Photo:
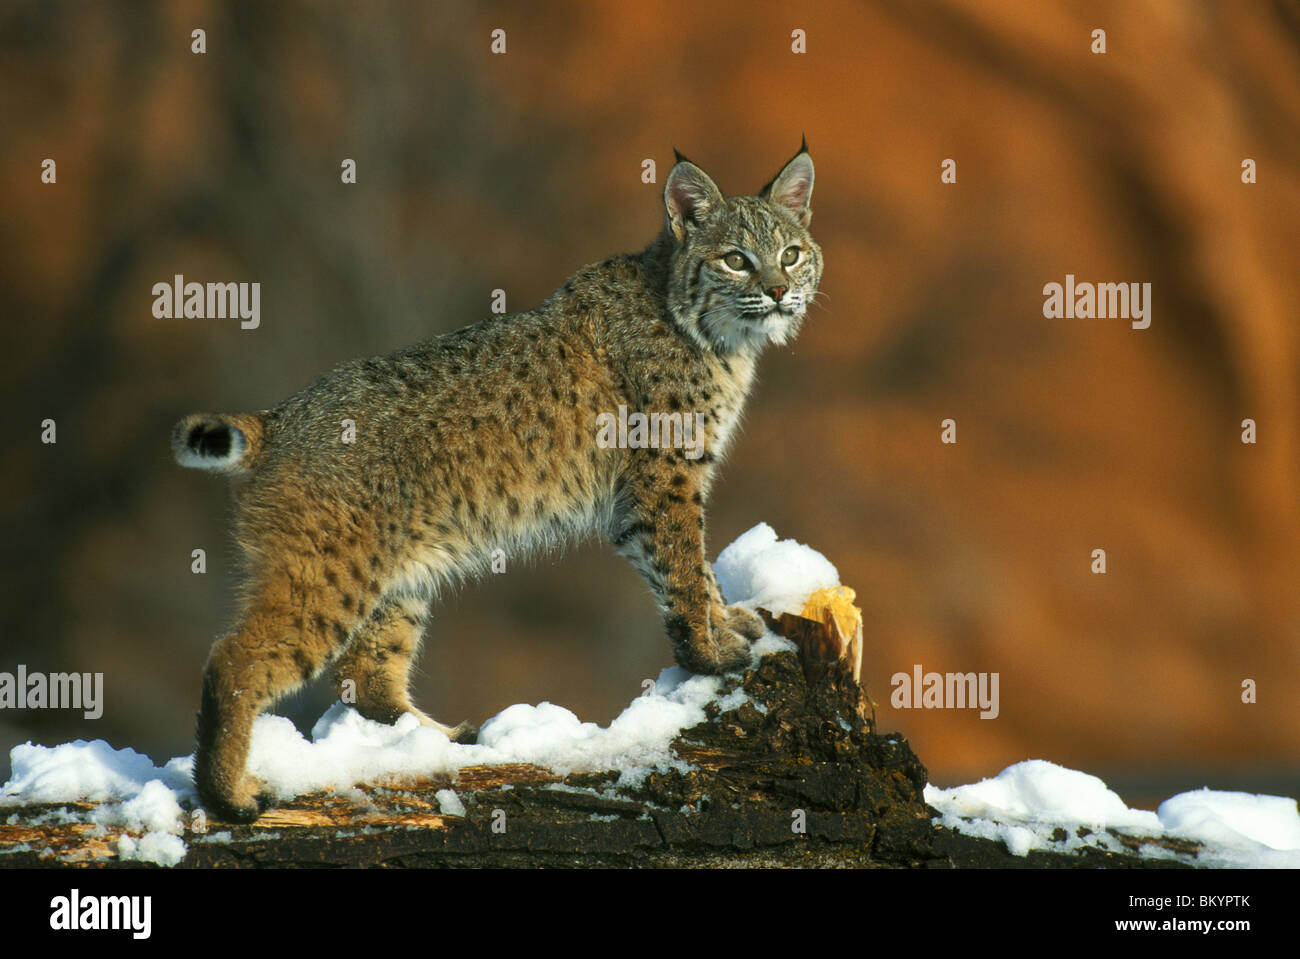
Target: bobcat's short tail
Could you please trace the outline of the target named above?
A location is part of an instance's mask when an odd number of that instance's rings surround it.
[[[202,413],[186,416],[172,430],[172,448],[175,459],[181,466],[233,473],[246,472],[253,467],[263,448],[265,422],[262,414],[211,414]]]

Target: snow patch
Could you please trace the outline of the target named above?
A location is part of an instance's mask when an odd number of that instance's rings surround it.
[[[158,778],[147,782],[138,794],[124,802],[103,804],[92,809],[90,821],[102,826],[116,826],[135,833],[154,832],[178,834],[184,832],[183,811],[174,792]]]
[[[800,614],[809,596],[818,589],[840,585],[839,575],[833,564],[817,551],[792,539],[779,541],[771,525],[760,523],[739,537],[721,552],[714,566],[716,579],[725,599],[732,604],[752,608],[761,607],[778,616],[782,613]]]
[[[44,747],[28,743],[16,746],[10,752],[12,777],[0,790],[0,805],[69,801],[75,799],[101,802],[126,800],[135,797],[150,781],[160,781],[180,798],[193,799],[190,757],[175,758],[163,767],[155,767],[149,757],[129,749],[116,750],[103,740],[77,741],[52,747]]]
[[[187,847],[180,837],[169,833],[148,832],[138,841],[123,833],[117,844],[118,855],[120,859],[149,862],[168,867],[177,865],[184,859]]]
[[[1188,839],[1203,846],[1196,858],[1147,844],[1141,847],[1139,855],[1224,867],[1300,867],[1300,817],[1295,799],[1204,790],[1179,794],[1161,804],[1157,812],[1130,809],[1100,778],[1040,760],[1028,760],[1008,767],[995,778],[946,790],[926,785],[923,799],[941,814],[933,822],[967,834],[1002,841],[1013,855],[1025,856],[1032,850],[1074,851],[1089,846],[1115,851],[1128,851],[1106,831],[1141,837]],[[1057,839],[1062,828],[1066,839]]]
[[[444,789],[436,791],[435,796],[439,803],[441,813],[448,816],[461,817],[466,816],[466,807],[456,792],[450,789]]]
[[[1165,829],[1171,834],[1193,839],[1214,847],[1212,856],[1217,864],[1227,866],[1254,865],[1273,868],[1300,868],[1300,814],[1295,798],[1202,789],[1179,794],[1161,803],[1156,813]]]

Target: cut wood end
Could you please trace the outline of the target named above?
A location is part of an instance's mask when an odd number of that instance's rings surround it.
[[[758,610],[771,629],[797,644],[807,676],[823,676],[833,664],[842,664],[855,683],[860,684],[862,649],[862,626],[861,611],[852,603],[856,593],[849,587],[837,586],[816,590],[807,601],[801,615],[783,613],[778,617],[765,609]]]
[[[861,609],[854,604],[856,593],[851,587],[839,585],[834,587],[818,589],[810,595],[801,614],[803,618],[811,619],[834,625],[842,644],[842,659],[850,666],[854,680],[860,683],[863,627]]]
[[[853,637],[861,628],[861,610],[853,604],[857,594],[852,588],[842,585],[818,589],[810,595],[800,615],[805,618],[824,621],[827,611],[833,616],[840,635],[844,637]]]

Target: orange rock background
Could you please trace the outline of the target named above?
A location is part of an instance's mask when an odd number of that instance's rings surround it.
[[[580,265],[647,244],[662,223],[661,187],[676,145],[733,193],[756,191],[807,137],[817,168],[813,229],[825,252],[824,300],[793,347],[771,351],[710,507],[709,556],[759,520],[826,553],[865,608],[864,677],[884,727],[904,731],[940,786],[980,777],[1031,756],[1098,773],[1137,802],[1200,786],[1300,792],[1300,268],[1300,9],[1294,4],[861,2],[696,4],[667,0],[654,4],[246,4],[12,4],[1,17],[0,310],[4,318],[3,599],[0,669],[104,671],[105,715],[93,723],[72,712],[0,712],[0,744],[101,737],[164,758],[189,751],[205,650],[233,617],[235,576],[226,483],[172,465],[167,432],[186,411],[270,406],[344,359],[388,350],[483,318],[498,287],[514,311],[535,305]],[[603,724],[671,659],[651,602],[637,576],[604,545],[586,545],[473,586],[439,604],[421,663],[417,700],[442,720],[482,720],[513,702],[551,700]],[[151,286],[179,272],[191,279],[262,283],[262,328],[242,332],[235,321],[154,319]],[[920,663],[926,670],[999,672],[1001,715],[891,709],[889,677]],[[1152,283],[1152,327],[1137,332],[1123,319],[1044,319],[1042,287],[1070,273],[1082,281]],[[282,708],[308,725],[331,698],[321,683]],[[58,445],[38,442],[44,418],[58,421]],[[358,184],[340,184],[342,158],[357,160]],[[507,30],[507,54],[489,53],[491,29]],[[208,574],[189,572],[193,548],[207,549]],[[660,183],[641,183],[642,159],[656,159]],[[57,160],[57,184],[39,183],[43,158]],[[945,417],[957,421],[957,445],[938,442]],[[193,28],[207,30],[207,54],[189,52]],[[1239,441],[1245,417],[1258,422],[1258,444]],[[1094,548],[1107,550],[1108,573],[1089,572]],[[939,182],[944,158],[957,160],[957,183]],[[806,30],[807,54],[791,53],[793,29]],[[1240,702],[1246,678],[1258,682],[1258,703]],[[1097,27],[1107,30],[1107,53],[1089,52]],[[1248,156],[1260,182],[1240,181]]]

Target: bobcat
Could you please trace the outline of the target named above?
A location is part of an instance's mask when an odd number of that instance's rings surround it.
[[[214,643],[203,676],[194,777],[200,798],[212,815],[227,821],[254,821],[272,799],[246,769],[252,724],[274,702],[331,666],[339,688],[354,691],[356,708],[369,719],[391,723],[408,711],[457,740],[473,740],[473,727],[440,725],[413,707],[407,677],[434,597],[447,584],[488,571],[493,551],[542,548],[588,532],[604,533],[644,576],[657,599],[677,663],[694,672],[720,674],[750,663],[749,642],[764,632],[758,616],[725,604],[705,556],[703,507],[717,464],[732,441],[763,345],[794,337],[821,280],[822,253],[808,231],[815,168],[805,145],[758,195],[726,198],[703,170],[679,154],[664,187],[665,227],[645,250],[584,267],[533,311],[490,319],[382,357],[348,362],[274,408],[257,413],[188,415],[172,431],[173,454],[181,465],[224,472],[236,478],[237,536],[248,571],[237,630]],[[597,421],[622,409],[692,418],[702,432],[691,451],[677,443],[598,443]]]

